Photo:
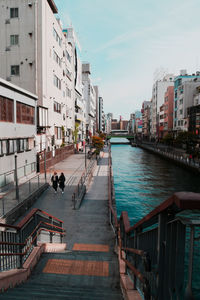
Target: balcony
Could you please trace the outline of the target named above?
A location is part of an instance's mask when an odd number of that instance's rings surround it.
[[[76,99],[75,102],[75,106],[83,110],[84,109],[84,105],[83,102],[78,99]]]
[[[78,113],[76,113],[75,116],[75,121],[81,122],[83,119],[83,118],[82,114]]]

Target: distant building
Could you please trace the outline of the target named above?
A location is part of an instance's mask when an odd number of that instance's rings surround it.
[[[142,134],[143,138],[147,139],[148,138],[150,137],[150,113],[151,105],[151,101],[144,101],[142,105],[142,122],[143,120],[142,127]]]
[[[168,86],[173,86],[174,84],[173,79],[174,81],[174,76],[171,74],[167,74],[162,80],[158,80],[154,83],[152,93],[152,103],[151,122],[151,136],[155,138],[158,134],[159,120],[159,113],[160,107],[164,102],[164,96]]]
[[[190,107],[187,109],[188,117],[188,131],[194,134],[195,135],[200,139],[200,104],[195,106]]]
[[[165,94],[164,106],[164,110],[163,131],[163,137],[167,134],[172,132],[173,128],[173,112],[174,94],[174,88],[173,86],[169,86]]]
[[[36,118],[37,104],[36,106],[37,96],[2,79],[0,79],[0,168],[0,191],[8,185],[14,182],[15,156],[17,156],[18,177],[20,179],[36,172],[36,150],[35,146],[36,126],[37,119]]]
[[[116,119],[112,119],[111,128],[111,130],[120,130],[120,124],[118,120]]]
[[[112,122],[113,114],[112,113],[108,113],[105,118],[105,131],[108,135],[111,131],[112,126]]]
[[[188,129],[187,114],[187,108],[191,106],[193,106],[193,98],[196,91],[196,89],[200,84],[200,74],[198,71],[196,74],[188,75],[186,71],[187,70],[182,70],[179,76],[177,76],[174,80],[174,120],[173,129],[176,133],[180,131],[187,131]]]
[[[95,90],[91,82],[90,74],[90,64],[88,63],[83,63],[82,66],[82,72],[83,90],[83,94],[84,100],[86,107],[86,138],[88,141],[91,137],[91,136],[95,135],[96,117],[96,95]]]

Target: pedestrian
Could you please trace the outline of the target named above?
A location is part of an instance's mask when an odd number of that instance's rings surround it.
[[[59,186],[62,191],[62,195],[64,193],[65,183],[65,177],[63,172],[61,172],[61,175],[59,177]]]
[[[57,174],[55,171],[54,174],[51,178],[52,185],[55,191],[55,193],[57,193],[58,181],[59,181],[58,178]]]

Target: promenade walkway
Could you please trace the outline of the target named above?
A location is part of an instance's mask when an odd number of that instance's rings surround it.
[[[98,165],[95,170],[93,178],[85,197],[79,210],[73,210],[71,198],[73,192],[70,185],[66,187],[64,195],[59,191],[56,195],[51,187],[38,199],[34,206],[50,213],[64,221],[64,226],[66,230],[66,235],[63,241],[66,245],[66,249],[56,253],[44,253],[28,281],[22,285],[3,294],[1,299],[78,299],[93,300],[98,299],[107,300],[114,300],[123,299],[120,288],[119,280],[118,259],[115,250],[115,236],[109,224],[108,213],[108,154],[106,150]],[[70,164],[66,164],[62,162],[56,166],[55,170],[63,171],[66,175],[70,173]],[[67,158],[68,163],[70,158]]]

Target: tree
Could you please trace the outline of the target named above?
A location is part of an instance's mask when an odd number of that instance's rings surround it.
[[[78,135],[79,129],[79,123],[76,122],[75,125],[75,130],[73,132],[74,144],[77,144]]]
[[[93,147],[97,148],[96,149],[96,153],[99,154],[104,145],[103,139],[102,138],[97,136],[93,136],[92,139],[92,143]]]
[[[163,139],[163,142],[168,145],[172,144],[173,140],[173,138],[172,134],[168,133]]]

